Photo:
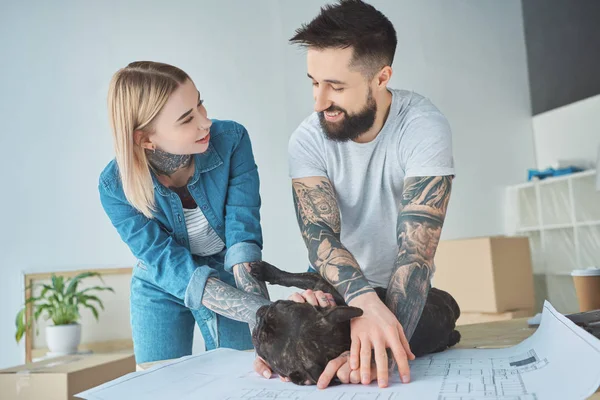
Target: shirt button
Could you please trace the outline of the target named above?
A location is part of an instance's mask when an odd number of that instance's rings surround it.
[[[202,207],[203,210],[206,210],[207,208],[206,204],[205,206],[204,204]]]

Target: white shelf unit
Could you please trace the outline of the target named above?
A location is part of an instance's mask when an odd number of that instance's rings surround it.
[[[530,182],[508,187],[506,193],[506,233],[510,235],[525,236],[529,237],[536,288],[536,303],[539,312],[546,297],[560,312],[578,312],[578,307],[570,272],[574,269],[600,265],[600,192],[596,188],[596,169],[582,172]]]

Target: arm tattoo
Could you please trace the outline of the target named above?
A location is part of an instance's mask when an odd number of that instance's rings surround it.
[[[435,177],[406,178],[397,225],[397,238],[399,251],[387,292],[386,304],[396,316],[403,327],[406,337],[410,340],[421,315],[429,291],[435,253],[438,245],[450,196],[452,177],[448,176],[439,176]]]
[[[249,293],[244,292],[229,285],[215,278],[209,278],[206,284],[202,300],[202,304],[214,312],[221,315],[234,320],[248,323],[252,331],[256,322],[256,312],[262,306],[270,304],[270,301],[262,297]]]
[[[253,277],[250,273],[250,263],[242,263],[234,266],[233,271],[236,284],[237,288],[245,292],[261,296],[268,300],[270,299],[267,288],[265,282],[260,281]]]
[[[157,149],[153,151],[146,150],[146,154],[150,165],[156,174],[169,176],[178,170],[189,166],[192,160],[192,155],[176,155]]]
[[[309,260],[311,264],[344,298],[347,303],[358,296],[368,292],[374,292],[361,271],[357,261],[354,257],[340,242],[341,227],[339,210],[333,188],[328,180],[323,179],[315,185],[309,185],[299,182],[293,182],[293,194],[298,223],[309,254]]]

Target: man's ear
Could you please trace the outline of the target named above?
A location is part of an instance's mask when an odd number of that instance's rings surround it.
[[[377,90],[387,90],[387,87],[391,79],[393,72],[392,68],[389,66],[385,66],[378,72],[376,74],[374,78],[375,84],[377,88]]]
[[[347,306],[336,306],[324,312],[324,318],[331,323],[335,324],[351,320],[353,318],[362,316],[363,310],[359,308],[355,307]]]
[[[156,149],[156,146],[151,142],[147,133],[142,131],[143,130],[137,130],[135,131],[134,132],[134,142],[139,146],[145,149],[150,150],[152,151]]]

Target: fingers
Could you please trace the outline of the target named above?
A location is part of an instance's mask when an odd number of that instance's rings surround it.
[[[378,378],[378,384],[380,388],[388,387],[388,359],[386,350],[385,346],[375,346],[375,351],[376,375]]]
[[[307,301],[298,293],[294,293],[288,297],[288,300],[291,300],[298,303],[304,303]]]
[[[360,370],[352,370],[350,374],[350,383],[355,384],[359,384],[361,383]]]
[[[360,383],[360,375],[359,371],[353,371],[351,370],[349,362],[349,358],[347,358],[347,362],[342,365],[338,370],[336,374],[337,378],[344,384],[346,384],[350,383],[350,378],[352,373],[355,372],[357,373],[355,374],[358,378],[358,383]]]
[[[361,379],[360,370],[353,370],[350,368],[349,357],[349,352],[345,352],[341,357],[345,355],[346,360],[337,370],[336,375],[340,382],[344,384],[362,384]],[[323,380],[328,379],[328,382],[330,382],[330,375],[331,369],[335,369],[339,363],[333,363],[333,359],[326,368],[326,369],[321,377]],[[376,363],[371,363],[371,381],[376,380],[378,375]]]
[[[317,300],[318,304],[319,307],[326,308],[332,306],[331,301],[333,298],[330,294],[328,297],[328,294],[321,291],[315,291],[314,294]]]
[[[271,377],[272,373],[270,369],[266,363],[261,357],[257,356],[254,361],[253,364],[255,372],[267,379]],[[290,382],[290,381],[289,377],[279,376],[280,380],[284,382]]]
[[[287,299],[300,303],[304,303],[306,302],[316,307],[320,307],[324,308],[334,306],[335,302],[332,295],[321,291],[315,291],[308,289],[300,293],[294,293]]]
[[[347,363],[348,357],[348,351],[338,357],[328,362],[328,363],[318,380],[317,385],[318,389],[323,389],[327,387],[338,371],[343,365]]]
[[[306,300],[306,302],[314,306],[318,306],[319,305],[318,300],[313,291],[309,289],[310,290],[305,290],[305,291],[301,293],[302,297]]]
[[[377,380],[377,365],[374,363],[372,363],[371,366],[371,379],[373,382],[376,378]],[[389,369],[388,367],[388,371],[389,373]]]
[[[361,381],[360,370],[350,370],[349,381],[349,383],[354,384],[361,384]],[[377,379],[377,372],[376,365],[372,362],[371,369],[371,379],[372,381],[376,379]],[[340,369],[341,373],[345,372],[344,369],[348,367],[348,364],[346,364]],[[338,377],[339,379],[339,374]]]
[[[272,373],[270,369],[267,365],[262,358],[257,356],[254,361],[253,364],[255,372],[267,379],[271,377]]]
[[[403,330],[402,326],[399,324],[400,326],[399,330],[400,338],[404,351],[408,357],[409,360],[413,360],[417,357],[413,354],[410,348],[409,342],[406,337]]]
[[[350,358],[350,365],[352,370],[358,370],[360,363],[359,364],[360,343],[360,339],[357,337],[352,337],[351,343]]]
[[[328,293],[324,293],[328,301],[330,307],[331,306],[335,306],[336,304],[335,300],[332,294]]]
[[[371,350],[372,350],[371,346],[371,342],[367,340],[361,340],[360,357],[360,367],[361,379],[362,383],[366,385],[371,382]]]
[[[410,370],[406,353],[405,352],[403,346],[395,344],[391,349],[394,355],[397,364],[400,377],[402,382],[406,383],[410,382]]]
[[[351,383],[352,384],[361,384],[360,370],[352,370],[348,361],[339,368],[337,373],[337,377],[342,383],[347,384]],[[371,369],[371,381],[377,379],[377,372],[376,365],[372,362]]]

